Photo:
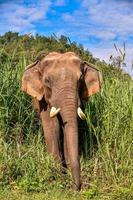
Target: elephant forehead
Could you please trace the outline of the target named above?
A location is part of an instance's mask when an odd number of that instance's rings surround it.
[[[43,60],[44,62],[47,61],[45,62],[51,61],[49,62],[54,61],[52,62],[59,61],[67,62],[70,61],[79,61],[80,63],[80,58],[73,52],[60,53],[54,52],[52,52],[48,54]]]
[[[42,67],[45,69],[45,73],[48,73],[53,74],[53,72],[56,73],[56,72],[61,75],[62,79],[64,79],[66,75],[71,73],[80,76],[80,70],[81,72],[80,68],[81,60],[78,58],[74,56],[69,57],[63,56],[61,57],[48,57],[44,59],[42,63]]]
[[[63,57],[67,57],[74,56],[79,57],[73,52],[67,52],[63,53],[55,52],[51,52],[44,58],[52,58]]]
[[[78,70],[74,70],[73,68],[69,69],[64,67],[61,67],[57,72],[58,75],[56,76],[59,76],[61,80],[63,80],[68,79],[66,80],[70,79],[74,79],[78,77],[80,77],[80,73],[82,73]]]
[[[52,75],[58,77],[59,77],[63,80],[67,79],[66,78],[68,79],[76,77],[79,78],[81,75],[80,64],[78,63],[79,64],[75,64],[72,62],[68,61],[65,63],[61,61],[62,62],[56,62],[52,64],[52,65],[47,68],[47,74]]]

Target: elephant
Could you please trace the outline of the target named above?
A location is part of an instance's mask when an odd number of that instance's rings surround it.
[[[22,78],[22,85],[21,90],[32,96],[34,106],[38,111],[41,120],[48,153],[53,156],[55,160],[61,163],[64,163],[70,168],[72,176],[72,187],[74,191],[80,190],[81,186],[80,164],[79,153],[78,129],[78,117],[84,120],[86,117],[81,107],[82,101],[85,100],[92,95],[100,91],[101,85],[101,74],[99,70],[92,64],[81,60],[80,57],[73,52],[57,53],[59,52],[51,52],[44,57],[41,61],[38,60],[28,66],[24,72]],[[61,133],[63,136],[63,143],[61,137]]]

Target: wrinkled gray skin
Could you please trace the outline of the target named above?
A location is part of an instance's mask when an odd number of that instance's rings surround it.
[[[48,153],[52,155],[54,158],[60,162],[62,162],[70,167],[72,174],[73,185],[72,183],[73,190],[79,190],[81,186],[80,173],[80,165],[78,147],[78,132],[77,111],[77,107],[80,106],[80,99],[91,95],[99,90],[99,79],[98,74],[96,69],[88,70],[86,65],[81,64],[81,61],[74,53],[70,52],[63,54],[61,54],[54,52],[45,57],[41,62],[32,63],[24,73],[22,80],[22,90],[28,93],[33,97],[34,105],[37,109],[40,115],[44,132]],[[52,118],[50,116],[50,110],[53,106],[61,109],[58,115]],[[94,85],[90,90],[88,84]],[[90,75],[92,78],[91,80]]]

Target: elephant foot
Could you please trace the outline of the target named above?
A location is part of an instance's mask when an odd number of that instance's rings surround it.
[[[73,183],[72,186],[72,190],[75,191],[80,191],[81,189],[81,184],[79,184]]]

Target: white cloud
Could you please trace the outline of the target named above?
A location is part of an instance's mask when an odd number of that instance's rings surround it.
[[[106,26],[106,31],[111,30],[116,34],[124,34],[124,35],[128,34],[132,34],[133,28],[133,14],[132,10],[133,6],[131,3],[123,2],[114,1],[108,2],[108,6],[106,0],[102,0],[102,2],[95,5],[95,7],[92,6],[88,7],[88,13],[90,16],[92,21],[96,23],[101,25]]]
[[[62,15],[62,18],[67,22],[72,22],[74,20],[75,22],[75,16],[70,15],[72,14],[66,13]]]
[[[10,30],[12,31],[16,31],[24,33],[25,31],[28,32],[34,29],[35,31],[35,23],[42,19],[45,20],[46,16],[47,13],[51,5],[51,1],[49,0],[45,0],[45,2],[41,0],[39,0],[37,4],[33,1],[27,5],[21,2],[24,2],[20,0],[18,4],[17,0],[15,4],[14,2],[3,3],[0,8],[0,13],[2,14],[1,21],[0,32],[1,34],[5,32]],[[7,13],[7,8],[9,8],[8,11]]]
[[[55,0],[57,1],[53,4],[56,6],[64,6],[66,4],[65,0]]]
[[[93,54],[94,57],[99,58],[102,60],[107,61],[105,62],[110,63],[109,60],[110,62],[110,57],[111,55],[115,57],[117,57],[119,55],[116,51],[113,45],[106,47],[102,46],[96,47],[90,47],[89,49]],[[124,69],[124,71],[125,71],[133,75],[133,72],[131,67],[131,63],[133,63],[133,46],[129,45],[126,48],[126,56],[125,60],[126,66]],[[123,49],[123,45],[121,45],[117,47],[120,48],[122,51]]]
[[[113,1],[108,1],[107,5],[107,1],[103,0],[99,2],[100,1],[84,0],[82,4],[82,7],[78,10],[73,12],[73,14],[69,13],[66,13],[62,16],[65,22],[77,27],[78,26],[84,27],[85,30],[88,29],[88,34],[91,35],[97,36],[98,38],[107,40],[108,39],[116,39],[114,38],[121,35],[125,36],[132,35],[133,29],[133,13],[132,11],[133,7],[133,3],[121,2],[116,1],[112,0]],[[83,28],[81,31],[82,32]]]
[[[98,0],[80,0],[81,4],[80,8],[72,13],[63,13],[62,18],[66,24],[67,32],[70,33],[70,36],[77,38],[86,46],[88,43],[88,48],[95,56],[108,61],[110,56],[114,49],[113,44],[117,42],[118,46],[124,42],[128,45],[127,52],[127,56],[126,60],[128,67],[129,72],[130,70],[131,62],[133,58],[133,40],[129,38],[133,32],[133,1],[125,0]],[[92,42],[90,38],[95,38],[95,41]],[[90,41],[90,44],[87,42]]]

